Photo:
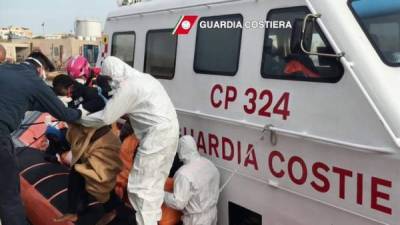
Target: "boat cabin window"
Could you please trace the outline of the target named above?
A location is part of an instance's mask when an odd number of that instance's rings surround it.
[[[197,73],[208,74],[225,75],[232,76],[236,74],[238,69],[241,42],[242,30],[239,26],[232,28],[226,27],[227,24],[232,24],[243,23],[243,17],[239,14],[235,14],[233,15],[229,15],[206,17],[200,18],[197,28],[197,32],[195,52],[194,63],[194,71]]]
[[[177,35],[172,35],[173,29],[165,29],[163,30],[154,30],[148,31],[146,39],[146,46],[145,59],[144,72],[148,73],[152,75],[157,78],[166,79],[172,79],[175,73],[175,69],[177,46]]]
[[[229,202],[229,225],[261,225],[262,223],[262,217],[261,215],[243,207],[232,202]]]
[[[384,62],[391,66],[400,66],[400,1],[392,0],[381,0],[377,1],[369,0],[351,0],[349,3],[350,7],[375,48]]]
[[[310,81],[321,82],[335,82],[339,81],[343,74],[343,67],[338,58],[314,55],[310,55],[304,52],[300,46],[300,40],[295,38],[296,33],[298,35],[301,30],[303,22],[305,16],[311,12],[305,7],[291,7],[293,8],[272,9],[267,16],[267,21],[277,21],[290,22],[291,26],[268,27],[265,32],[261,69],[261,73],[264,78]],[[311,52],[334,54],[334,51],[318,26],[314,26],[313,33],[308,45]]]
[[[111,55],[119,58],[129,65],[133,67],[134,66],[134,62],[135,40],[135,33],[133,32],[118,32],[113,34],[112,38]]]

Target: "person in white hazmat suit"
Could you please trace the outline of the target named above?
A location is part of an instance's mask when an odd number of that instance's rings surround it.
[[[175,109],[168,95],[160,82],[150,75],[137,71],[118,58],[110,56],[103,61],[102,68],[102,74],[112,78],[112,87],[115,92],[112,97],[107,103],[104,110],[100,112],[82,117],[81,122],[84,126],[93,127],[97,127],[115,122],[122,116],[127,115],[136,135],[140,142],[135,158],[133,167],[130,173],[128,181],[128,193],[129,199],[136,211],[136,218],[138,225],[156,225],[162,216],[161,207],[164,196],[164,186],[175,156],[179,139],[179,127]]]
[[[219,189],[220,175],[218,170],[211,161],[201,156],[198,152],[196,144],[192,136],[184,136],[179,139],[178,156],[185,164],[174,174],[174,188],[173,193],[166,192],[164,200],[167,205],[178,210],[183,210],[183,215],[182,220],[184,225],[217,225],[217,205],[219,194]]]

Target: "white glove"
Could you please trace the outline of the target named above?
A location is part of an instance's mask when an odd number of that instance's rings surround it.
[[[85,117],[90,113],[88,111],[83,108],[82,104],[81,103],[78,107],[79,111],[80,109],[82,113],[81,116],[81,117]]]
[[[77,122],[86,127],[93,127],[98,128],[103,126],[106,125],[103,120],[103,111],[101,111],[94,113],[90,114],[82,115],[81,119]]]
[[[68,107],[68,103],[72,101],[72,98],[64,96],[59,96],[59,99],[63,102],[66,107]]]

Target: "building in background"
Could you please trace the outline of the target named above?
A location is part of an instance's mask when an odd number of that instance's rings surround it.
[[[74,25],[75,31],[75,36],[80,40],[96,40],[100,38],[101,38],[102,27],[101,23],[93,20],[81,20],[79,19],[75,21],[75,27]]]
[[[31,51],[35,49],[39,49],[47,56],[51,59],[58,70],[62,70],[65,64],[69,57],[79,55],[84,55],[93,66],[96,62],[99,50],[99,39],[93,41],[91,40],[80,40],[73,37],[68,38],[52,39],[47,39],[41,38],[25,40],[0,41],[0,44],[6,48],[7,53],[6,57],[8,61],[17,63],[21,62],[28,56]]]
[[[31,39],[33,35],[31,29],[23,27],[9,26],[11,27],[6,27],[0,28],[0,39],[5,39],[3,40],[12,39]]]
[[[81,55],[86,57],[93,66],[96,62],[99,50],[99,39],[93,40],[81,40],[74,38],[62,38],[60,39],[32,39],[31,44],[33,49],[39,49],[47,56],[51,59],[58,69],[63,69],[66,62],[71,56]]]
[[[0,43],[6,50],[6,61],[10,62],[11,63],[17,62],[21,62],[28,56],[31,51],[31,45],[29,42],[25,41],[4,42],[3,41],[2,43],[0,39]]]
[[[9,32],[7,28],[0,28],[0,39],[6,40],[7,39],[8,39]]]
[[[46,34],[44,37],[44,39],[62,39],[64,36],[64,34]]]
[[[69,33],[48,34],[32,37],[32,31],[28,28],[11,26],[7,28],[0,28],[0,43],[7,49],[7,55],[6,57],[9,62],[14,62],[18,63],[23,61],[33,49],[39,49],[53,61],[58,70],[62,70],[67,60],[72,56],[80,55],[85,56],[92,65],[96,63],[99,51],[99,46],[102,34],[102,27],[101,23],[93,20],[75,20],[75,34]]]

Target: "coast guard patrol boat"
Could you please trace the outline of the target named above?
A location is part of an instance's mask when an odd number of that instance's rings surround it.
[[[158,1],[154,0],[121,7],[107,16],[102,57],[110,55],[117,56],[133,67],[157,77],[166,88],[177,109],[182,133],[195,136],[200,153],[212,160],[220,170],[222,177],[218,219],[220,225],[246,224],[263,225],[333,225],[400,224],[400,69],[400,2],[395,0],[284,0],[178,0]],[[272,21],[290,21],[290,27],[259,26]],[[228,24],[229,21],[243,26],[223,27],[209,27],[201,25],[207,23]]]
[[[196,139],[199,152],[214,161],[222,175],[218,217],[219,225],[345,225],[400,224],[400,83],[400,0],[157,0],[135,3],[131,0],[120,2],[128,5],[109,13],[106,23],[101,56],[97,62],[110,55],[117,56],[136,69],[153,75],[162,82],[176,106],[179,118],[181,135],[192,135]],[[32,125],[13,134],[18,147],[16,151],[21,171],[21,193],[30,222],[35,225],[55,225],[53,219],[66,211],[68,174],[68,167],[44,161],[41,150],[46,116],[30,112],[23,123]],[[170,211],[164,214],[160,225],[175,224],[180,213]],[[102,216],[101,208],[93,204],[93,212],[86,221],[95,221]],[[127,225],[129,221],[117,220],[110,224]],[[91,224],[82,220],[82,225]]]
[[[200,153],[209,158],[218,166],[222,176],[218,219],[220,225],[345,225],[400,224],[400,2],[395,0],[201,0],[153,0],[125,6],[109,13],[106,23],[102,58],[110,55],[117,56],[133,67],[157,77],[165,87],[177,108],[181,135],[189,134],[195,137]],[[274,22],[290,22],[290,26],[274,27]],[[217,27],[203,27],[208,23],[220,24]],[[225,27],[228,22],[242,26]]]

